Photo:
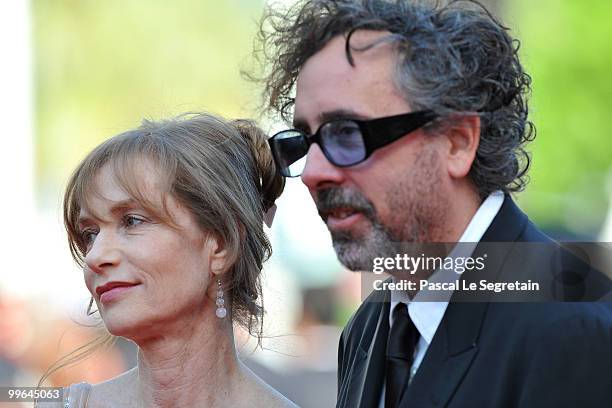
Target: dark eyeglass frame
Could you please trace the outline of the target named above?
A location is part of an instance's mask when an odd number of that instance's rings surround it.
[[[284,177],[298,177],[299,175],[289,175],[286,169],[280,165],[281,160],[276,154],[274,144],[283,139],[279,137],[289,132],[296,133],[303,137],[307,147],[304,156],[300,156],[296,161],[304,157],[312,144],[316,143],[320,148],[328,161],[338,167],[351,167],[368,159],[374,151],[399,139],[437,119],[439,115],[429,109],[413,112],[368,120],[346,119],[337,119],[322,123],[314,134],[310,135],[299,129],[287,129],[277,133],[268,140],[276,166]],[[321,139],[321,128],[336,122],[348,122],[354,122],[358,127],[362,137],[365,150],[364,157],[354,162],[338,164],[328,151]]]

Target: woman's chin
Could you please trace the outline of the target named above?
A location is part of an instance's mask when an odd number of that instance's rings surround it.
[[[130,335],[134,333],[134,331],[132,327],[128,327],[121,325],[108,325],[107,323],[106,327],[107,331],[112,335],[117,337],[121,337],[132,340]]]
[[[139,334],[143,335],[143,325],[139,322],[134,320],[132,315],[129,314],[121,316],[114,316],[112,313],[103,317],[104,324],[107,330],[111,335],[123,337],[130,340]]]
[[[127,313],[117,314],[110,313],[102,318],[107,330],[111,335],[124,338],[139,344],[149,339],[154,338],[164,333],[164,328],[168,326],[168,321],[160,320],[156,318],[144,319],[134,313],[125,312]]]

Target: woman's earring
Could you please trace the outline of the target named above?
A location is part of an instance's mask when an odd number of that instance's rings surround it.
[[[90,299],[90,301],[87,310],[87,315],[90,316],[98,312],[98,310],[92,311],[91,310],[94,300],[92,296]]]
[[[225,318],[227,314],[227,310],[224,306],[225,302],[224,301],[224,294],[223,290],[221,286],[221,282],[220,278],[217,278],[218,287],[216,299],[216,305],[217,307],[216,312],[216,316],[221,319]]]

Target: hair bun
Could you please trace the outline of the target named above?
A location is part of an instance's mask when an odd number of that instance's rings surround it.
[[[255,121],[244,119],[238,119],[231,122],[231,123],[249,144],[252,153],[256,164],[259,176],[259,185],[261,194],[264,213],[273,206],[275,201],[280,195],[284,188],[285,180],[278,171],[274,162],[270,148],[267,141],[267,134],[259,127]]]

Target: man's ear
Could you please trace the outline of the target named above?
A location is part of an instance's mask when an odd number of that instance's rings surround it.
[[[458,115],[450,118],[444,132],[448,140],[448,148],[446,152],[447,171],[450,176],[455,179],[459,179],[467,176],[475,159],[476,153],[479,145],[480,135],[480,118],[475,114],[470,114],[466,115]]]
[[[228,269],[229,265],[228,252],[227,247],[221,239],[214,234],[209,234],[205,237],[204,248],[204,259],[208,259],[209,270],[213,276],[221,276]]]

